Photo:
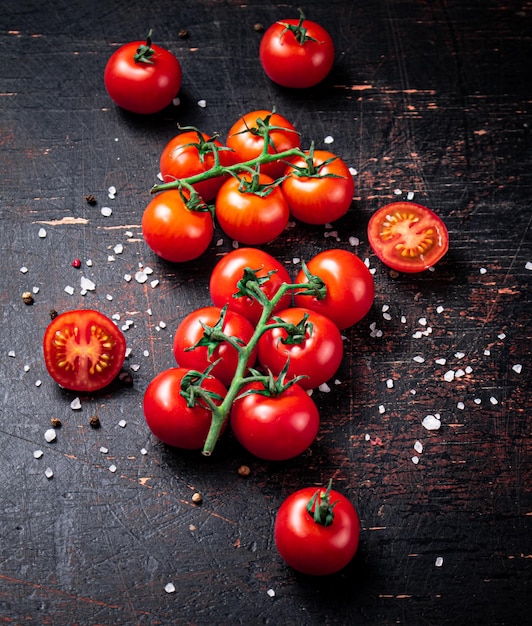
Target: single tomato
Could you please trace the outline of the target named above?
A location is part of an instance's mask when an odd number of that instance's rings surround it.
[[[152,43],[150,30],[146,42],[136,41],[125,44],[116,50],[109,59],[104,70],[104,82],[106,90],[113,101],[122,108],[131,112],[142,114],[150,114],[160,111],[169,105],[178,93],[181,86],[182,74],[180,63],[172,52]]]
[[[408,273],[420,272],[433,266],[444,256],[448,249],[449,240],[447,228],[443,222],[433,211],[426,207],[412,202],[393,202],[379,209],[371,218],[368,225],[368,234],[369,242],[374,252],[383,263],[396,271]]]
[[[166,370],[157,375],[149,384],[144,394],[143,405],[144,416],[148,426],[154,435],[163,442],[171,446],[187,449],[202,449],[211,425],[212,412],[202,403],[189,407],[186,400],[181,393],[183,379],[191,372],[188,368],[177,367]],[[212,395],[213,400],[217,405],[221,403],[226,394],[226,390],[223,384],[214,377],[208,377],[201,382],[201,387]]]
[[[320,313],[299,307],[292,307],[277,313],[274,319],[269,321],[268,326],[274,326],[271,330],[267,330],[260,338],[258,346],[258,358],[260,363],[275,375],[279,375],[289,359],[287,374],[288,380],[298,376],[305,376],[297,382],[303,389],[312,389],[329,380],[339,368],[343,355],[343,342],[340,332],[334,322]],[[288,328],[283,328],[279,323],[288,324]]]
[[[319,489],[308,487],[297,491],[286,498],[279,508],[274,525],[274,540],[280,555],[287,564],[301,573],[318,576],[334,574],[344,568],[353,558],[358,548],[360,532],[360,523],[358,515],[351,502],[343,494],[331,489],[331,485],[326,489]]]
[[[243,162],[255,159],[263,153],[265,141],[267,142],[267,154],[274,154],[300,147],[300,137],[294,126],[284,117],[277,113],[265,110],[256,110],[242,116],[230,129],[225,144],[235,152],[237,162]],[[274,179],[278,178],[283,175],[287,164],[287,160],[277,160],[261,165],[260,171]]]
[[[228,304],[228,308],[246,317],[254,326],[259,320],[263,310],[262,306],[254,298],[247,296],[240,296],[238,283],[244,276],[244,270],[248,268],[255,271],[257,277],[263,281],[260,287],[270,301],[278,291],[282,284],[291,284],[290,276],[284,266],[276,259],[264,251],[254,248],[238,248],[225,255],[216,265],[211,274],[209,289],[211,298],[215,306],[222,307]],[[280,300],[275,310],[286,308],[290,305],[291,296],[288,292]]]
[[[291,163],[285,172],[286,178],[282,183],[281,187],[289,205],[292,216],[305,223],[316,224],[324,224],[335,221],[347,213],[352,201],[355,189],[353,178],[346,163],[331,152],[320,150],[306,152],[306,158],[297,157]]]
[[[237,178],[232,177],[225,181],[219,190],[215,202],[215,209],[217,221],[224,232],[231,238],[248,245],[258,245],[271,242],[280,235],[287,226],[290,214],[287,202],[280,186],[273,186],[273,179],[263,174],[254,177],[246,173]]]
[[[321,25],[305,18],[300,9],[300,20],[292,18],[277,21],[266,30],[261,40],[259,52],[260,61],[265,72],[271,80],[285,87],[296,88],[305,88],[313,86],[322,81],[329,73],[333,65],[335,53],[334,44],[330,35]]]
[[[317,407],[306,391],[296,383],[283,390],[279,394],[263,395],[264,387],[260,382],[254,382],[244,386],[232,408],[230,420],[232,429],[236,437],[243,447],[257,457],[271,461],[279,461],[291,459],[303,453],[313,442],[318,432],[320,420]]]
[[[198,257],[207,249],[212,240],[214,229],[211,215],[208,210],[195,210],[188,208],[180,192],[175,189],[158,193],[150,202],[146,208],[142,218],[142,232],[147,245],[160,257],[171,262],[182,262],[189,261]]]
[[[300,307],[307,308],[320,313],[328,317],[337,325],[340,330],[348,328],[358,322],[369,312],[374,300],[374,284],[373,277],[364,263],[354,254],[346,250],[336,249],[324,251],[313,257],[306,266],[311,275],[315,275],[325,283],[327,291],[325,298],[321,299],[311,295],[304,295],[299,292],[295,293],[295,304]],[[308,283],[308,278],[302,269],[296,279],[296,283]]]
[[[104,388],[114,380],[122,368],[125,359],[126,343],[124,335],[112,320],[96,310],[85,309],[67,311],[55,317],[48,326],[43,337],[43,349],[46,368],[51,377],[61,386],[74,391],[91,392]]]

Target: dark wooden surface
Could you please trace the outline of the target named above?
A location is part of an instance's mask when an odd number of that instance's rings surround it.
[[[531,590],[530,295],[532,164],[530,149],[530,3],[460,0],[306,1],[305,13],[331,31],[337,47],[336,67],[323,85],[299,94],[276,87],[263,75],[258,62],[259,35],[252,26],[295,15],[295,5],[223,0],[100,1],[64,0],[0,0],[1,337],[0,494],[0,624],[403,624],[407,625],[490,624],[513,626],[529,623]],[[349,214],[334,226],[338,238],[324,236],[325,228],[298,225],[266,248],[295,272],[292,257],[310,258],[316,251],[337,246],[354,250],[375,269],[376,303],[367,318],[345,334],[346,357],[331,392],[314,394],[322,415],[321,435],[308,453],[288,463],[270,464],[249,457],[228,434],[210,459],[169,449],[152,438],[144,422],[141,407],[144,389],[155,374],[173,364],[171,340],[178,321],[195,307],[209,303],[207,284],[210,269],[232,243],[226,238],[196,262],[177,267],[160,261],[143,244],[139,223],[157,177],[159,153],[181,123],[224,135],[233,121],[246,111],[274,106],[300,129],[304,146],[332,135],[330,148],[356,169],[356,196]],[[90,306],[135,322],[127,334],[134,386],[81,397],[81,410],[69,408],[76,395],[59,389],[46,374],[39,346],[52,309],[62,310]],[[330,478],[358,507],[363,528],[358,556],[344,572],[324,580],[297,575],[280,561],[271,538],[276,509],[290,492],[304,486],[325,484]],[[151,27],[156,41],[175,51],[185,71],[180,105],[148,119],[121,112],[108,99],[102,81],[104,65],[117,44],[143,37]],[[450,251],[434,272],[394,278],[370,251],[364,228],[378,206],[410,194],[442,215],[451,233]],[[141,264],[152,267],[158,287],[123,280]],[[63,422],[52,445],[43,440],[52,416]],[[430,432],[421,425],[424,416],[441,415],[441,429]],[[82,274],[96,282],[96,290],[80,295]],[[21,292],[38,288],[33,306],[23,305]],[[449,383],[442,379],[447,369],[469,372]],[[236,474],[242,462],[252,469],[246,480]],[[87,425],[93,413],[102,421],[98,431]],[[195,490],[204,494],[201,507],[190,501]],[[98,204],[91,208],[83,197],[94,193]],[[76,256],[84,261],[81,271],[70,266]],[[110,218],[100,215],[102,205],[113,208]],[[116,186],[116,199],[108,198],[108,187]],[[361,243],[353,249],[348,237],[358,237]],[[383,337],[371,337],[372,322]],[[416,338],[429,325],[433,333]],[[164,592],[170,581],[176,593]]]

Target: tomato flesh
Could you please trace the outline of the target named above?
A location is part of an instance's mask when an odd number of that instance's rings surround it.
[[[412,273],[423,271],[431,267],[442,258],[448,249],[448,231],[442,220],[431,210],[425,206],[410,202],[394,202],[379,209],[371,218],[368,225],[368,236],[371,247],[382,262],[391,268],[401,272]]]
[[[123,334],[109,318],[95,310],[72,310],[64,313],[54,318],[46,330],[43,339],[43,348],[46,367],[51,377],[61,386],[71,390],[88,392],[99,390],[111,383],[121,370],[125,358],[126,342]]]

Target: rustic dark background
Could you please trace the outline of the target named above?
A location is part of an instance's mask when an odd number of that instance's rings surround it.
[[[0,623],[61,625],[170,624],[482,624],[516,626],[529,622],[531,588],[530,292],[532,167],[530,133],[532,3],[488,0],[306,0],[304,12],[331,32],[337,51],[334,70],[321,86],[299,93],[277,87],[264,76],[257,57],[260,38],[253,25],[298,15],[294,4],[221,0],[99,1],[67,0],[0,0],[1,351],[0,478]],[[353,207],[325,238],[325,228],[298,225],[265,249],[282,259],[294,274],[293,257],[307,258],[331,246],[354,250],[375,269],[376,296],[373,310],[358,326],[345,332],[346,357],[330,393],[315,392],[323,423],[317,443],[303,457],[277,465],[247,456],[228,433],[210,459],[169,449],[151,437],[140,410],[144,390],[154,374],[173,365],[172,336],[178,321],[195,307],[208,304],[208,272],[232,243],[226,238],[196,262],[177,266],[158,261],[143,242],[139,223],[157,174],[160,151],[182,123],[225,135],[233,121],[247,111],[274,106],[298,127],[304,147],[334,137],[330,148],[357,171]],[[45,372],[40,344],[50,311],[90,306],[135,322],[127,333],[133,387],[115,385],[104,393],[80,397],[81,410],[69,407],[77,395],[60,390]],[[294,489],[330,480],[357,505],[363,527],[359,552],[347,570],[324,580],[300,576],[284,565],[273,546],[272,530],[277,508]],[[104,64],[119,44],[144,37],[149,30],[181,60],[184,74],[180,105],[153,117],[134,116],[115,108],[103,86]],[[365,232],[369,217],[381,204],[411,196],[438,211],[450,230],[450,251],[433,272],[394,278],[372,253]],[[154,270],[146,284],[123,280],[141,264]],[[52,416],[63,420],[54,444],[43,440]],[[424,416],[439,413],[442,427],[431,433],[422,426]],[[80,276],[94,280],[97,289],[81,296]],[[450,383],[442,379],[447,369],[468,371]],[[33,307],[21,302],[24,290],[36,290]],[[252,469],[246,480],[236,474],[242,462]],[[94,413],[102,420],[98,431],[87,424]],[[204,495],[200,507],[190,501],[196,490]],[[70,267],[76,256],[83,260],[82,270]],[[87,205],[85,195],[95,194],[97,206]],[[112,207],[112,216],[102,217],[101,206]],[[413,336],[431,326],[432,334]]]

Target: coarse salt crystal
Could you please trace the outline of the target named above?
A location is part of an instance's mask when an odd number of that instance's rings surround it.
[[[115,254],[120,254],[123,252],[124,248],[122,244],[120,243],[114,246],[113,250]]]
[[[490,397],[490,402],[492,405],[496,405],[498,404],[498,400],[493,396]]]
[[[415,451],[419,454],[422,453],[423,449],[423,444],[418,440],[417,440],[414,445],[414,447]]]
[[[148,452],[147,451],[145,448],[142,448],[140,451],[141,454],[143,455],[147,455]]]
[[[384,320],[390,321],[392,318],[390,314],[386,312],[387,313],[383,313],[383,319],[386,319]]]
[[[501,340],[505,339],[506,335],[505,333],[501,333],[496,336]]]
[[[443,557],[440,556],[436,558],[435,562],[435,566],[438,567],[442,567],[443,563],[444,562]]]
[[[33,457],[36,459],[40,459],[43,455],[44,454],[42,450],[38,449],[40,450],[35,450],[33,453]]]
[[[444,375],[443,377],[446,382],[451,382],[453,381],[455,376],[455,372],[452,370],[448,370]]]
[[[108,301],[112,301],[113,300],[113,296],[110,294],[106,294],[106,298]]]
[[[413,463],[417,465],[418,464],[420,460],[418,456],[416,455],[415,455],[411,457],[412,463]]]
[[[35,382],[35,386],[38,387],[40,387],[42,385],[42,381],[39,379],[38,378]]]
[[[110,186],[108,189],[108,193],[113,196],[116,195],[117,191],[116,187],[114,186]]]
[[[148,279],[147,275],[146,275],[145,271],[140,270],[135,273],[135,279],[138,283],[142,284],[146,282]]]
[[[174,106],[179,106],[180,104],[180,98],[178,97],[174,97],[176,98],[173,98],[172,102]]]
[[[415,393],[417,393],[415,389],[411,389],[410,392],[410,394],[415,395],[417,394]]]
[[[21,267],[19,271],[24,274],[28,272],[28,268],[24,266],[22,267]]]
[[[413,357],[413,360],[418,363],[423,363],[425,362],[425,358],[421,356],[417,356]]]
[[[48,467],[45,471],[45,475],[47,479],[51,479],[53,476],[53,471],[52,469]]]
[[[32,288],[32,293],[36,294],[39,293],[40,290],[38,286],[37,288],[36,286]]]
[[[455,372],[455,378],[459,378],[464,376],[465,375],[465,371],[462,369],[457,369]]]
[[[348,240],[350,245],[355,247],[359,245],[360,242],[358,237],[351,236]]]
[[[28,372],[30,370],[30,366],[26,364],[23,368],[24,372]]]
[[[16,355],[14,350],[10,350],[8,353],[8,356],[14,358]]]
[[[197,103],[200,108],[206,108],[207,105],[206,100],[202,99],[197,102]]]
[[[135,372],[139,370],[140,369],[140,365],[138,364],[131,364],[131,370]]]
[[[425,326],[427,325],[427,319],[424,317],[423,317],[419,319],[418,322],[420,325]]]
[[[520,374],[522,370],[522,364],[516,364],[512,366],[512,370],[517,373]]]
[[[441,305],[437,307],[436,311],[437,313],[441,313],[445,310],[443,306],[442,307]]]
[[[465,357],[465,353],[461,352],[456,352],[454,356],[458,359],[461,359]]]
[[[81,409],[81,402],[78,396],[71,402],[70,406],[72,410],[77,410]]]
[[[365,437],[365,441],[370,441],[371,437],[369,433],[366,433],[364,439]]]
[[[482,274],[482,275],[487,273],[487,269],[483,267],[482,266],[479,270],[479,273]]]
[[[457,408],[460,410],[463,410],[465,408],[465,404],[461,401],[460,400],[457,404]]]
[[[427,430],[437,430],[439,429],[441,425],[441,421],[437,416],[433,415],[428,415],[423,419],[422,424]]]
[[[40,238],[44,238],[47,236],[47,232],[46,229],[42,228],[40,228],[38,232],[38,237]]]
[[[400,322],[404,324],[408,321],[407,320],[405,316],[401,316],[400,321],[402,321]]]
[[[105,206],[101,208],[101,214],[105,217],[107,217],[111,216],[113,211],[112,210],[110,207]]]
[[[396,195],[400,195],[402,194],[402,190],[397,188],[398,189],[395,189],[393,193]]]
[[[55,430],[52,428],[45,431],[44,436],[45,440],[49,443],[53,442],[56,438],[56,434]]]
[[[165,329],[167,326],[167,325],[164,321],[160,321],[159,324],[159,325],[161,329]]]
[[[474,401],[475,404],[480,405],[482,401],[481,398],[475,398]]]
[[[483,354],[486,356],[490,356],[491,352],[489,349],[485,349]]]
[[[132,280],[132,276],[129,274],[125,274],[124,277],[123,277],[126,282],[130,282]]]
[[[332,144],[334,142],[334,138],[331,136],[329,135],[324,138],[324,143],[327,144]]]
[[[349,167],[349,172],[350,172],[352,176],[356,176],[358,172],[357,171],[355,168],[351,167]]]
[[[113,464],[108,467],[110,468],[108,468],[111,473],[115,473],[117,469],[116,465]]]
[[[83,276],[82,276],[80,280],[80,283],[81,289],[91,291],[95,290],[96,285],[93,281]]]
[[[415,192],[409,191],[407,194],[407,200],[413,200],[415,194],[413,193]]]
[[[466,374],[468,374],[472,373],[473,369],[471,366],[466,366],[465,371]]]
[[[102,454],[106,454],[108,453],[108,449],[107,447],[101,446],[99,449],[99,450]]]
[[[64,291],[70,295],[73,295],[75,291],[75,290],[72,286],[68,285],[66,287],[65,285]]]
[[[118,424],[121,428],[125,428],[125,427],[127,424],[126,420],[123,419],[119,421]]]
[[[157,287],[158,286],[160,281],[157,279],[155,279],[150,282],[150,286],[152,289]]]
[[[91,259],[87,259],[86,264],[86,266],[91,267],[93,266],[93,261]]]
[[[330,392],[330,388],[328,384],[326,383],[324,383],[319,386],[319,389],[321,392],[328,393]]]
[[[371,275],[374,275],[376,272],[376,268],[370,268],[369,271]]]
[[[532,270],[532,263],[531,261],[527,261],[525,264],[525,269],[530,270]]]
[[[267,594],[270,597],[275,597],[275,595],[276,595],[274,590],[272,589],[268,589]]]
[[[416,331],[412,336],[413,338],[418,339],[422,337],[423,335],[420,331]]]
[[[164,589],[166,593],[174,593],[175,591],[175,585],[172,583],[170,582],[165,585]]]
[[[446,359],[444,358],[439,358],[435,360],[435,364],[436,363],[440,365],[445,365],[446,363]]]
[[[150,353],[149,352],[148,350],[144,350],[143,352],[143,356],[146,357],[148,357]]]
[[[384,405],[379,405],[378,409],[379,413],[379,414],[383,414],[385,413],[385,409]]]
[[[387,312],[389,309],[390,308],[389,305],[386,304],[382,306],[381,311],[383,312]]]
[[[392,379],[388,379],[386,382],[386,385],[388,389],[394,388],[393,387],[394,385],[394,381]]]

